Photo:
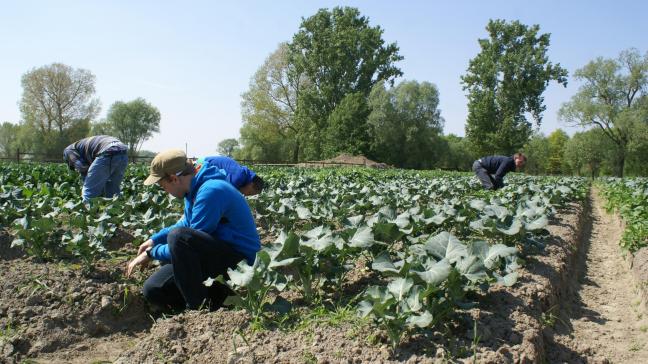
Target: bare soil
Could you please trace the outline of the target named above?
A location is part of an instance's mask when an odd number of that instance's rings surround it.
[[[7,250],[0,253],[0,363],[18,363],[27,359],[37,363],[87,363],[96,362],[133,363],[250,363],[254,362],[287,363],[363,363],[368,362],[403,363],[472,362],[474,356],[480,363],[603,362],[648,362],[646,328],[635,284],[627,264],[621,256],[618,244],[621,226],[602,211],[597,196],[582,205],[573,204],[551,220],[549,230],[551,235],[544,250],[524,255],[526,262],[515,287],[492,287],[489,291],[474,297],[477,307],[457,312],[452,321],[438,328],[403,339],[396,351],[389,350],[386,333],[342,308],[339,315],[313,315],[310,309],[298,308],[293,317],[311,317],[297,327],[282,328],[278,323],[262,329],[254,328],[248,313],[224,309],[214,312],[192,311],[173,316],[155,316],[150,313],[139,292],[141,282],[124,282],[121,273],[125,260],[103,263],[91,275],[70,264],[44,263]],[[343,287],[343,294],[355,293],[372,278],[359,263]],[[300,301],[300,294],[289,292],[285,298],[294,302]],[[152,272],[146,271],[136,276],[141,281]],[[132,253],[137,248],[126,245],[124,252]],[[9,238],[0,235],[0,243],[6,244]]]
[[[622,234],[622,226],[615,216],[607,214],[604,210],[599,196],[594,192],[590,195],[593,202],[591,217],[586,226],[582,248],[578,256],[575,273],[568,287],[568,295],[559,304],[555,313],[555,326],[545,331],[548,342],[547,353],[550,362],[580,363],[596,362],[603,363],[648,363],[648,322],[641,304],[641,293],[626,263],[621,255],[618,243]]]
[[[364,166],[372,168],[381,168],[379,169],[390,168],[387,164],[379,162],[374,161],[362,155],[355,156],[348,154],[341,154],[333,158],[319,161],[313,161],[309,162],[301,163],[297,166],[306,167],[320,167],[343,166]]]

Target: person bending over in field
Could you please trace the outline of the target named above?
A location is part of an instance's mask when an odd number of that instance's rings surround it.
[[[473,170],[480,181],[484,189],[491,190],[495,190],[504,187],[503,178],[507,173],[523,167],[526,162],[526,156],[521,153],[516,153],[511,157],[498,155],[483,157],[475,161],[473,165]]]
[[[213,156],[199,159],[194,163],[197,165],[202,165],[204,164],[216,167],[225,171],[227,176],[225,178],[243,194],[246,196],[250,196],[258,194],[264,189],[264,181],[251,170],[245,166],[241,166],[234,160],[232,158],[220,156]]]
[[[230,292],[227,287],[215,283],[209,288],[202,283],[208,278],[222,275],[227,279],[227,268],[233,268],[244,258],[249,265],[253,264],[256,254],[260,249],[260,241],[252,214],[244,196],[229,183],[221,170],[208,164],[193,164],[182,150],[168,150],[157,155],[151,162],[149,175],[143,185],[157,184],[168,193],[177,198],[185,198],[184,215],[175,225],[162,229],[139,247],[137,256],[126,266],[126,276],[130,276],[137,266],[145,266],[151,259],[169,263],[161,267],[144,282],[143,296],[155,306],[174,310],[206,308],[217,309]]]
[[[82,198],[84,202],[88,202],[91,198],[100,196],[107,197],[111,197],[120,193],[120,185],[123,178],[128,163],[127,146],[117,139],[113,137],[104,135],[99,135],[82,139],[66,147],[63,153],[64,160],[68,165],[71,170],[75,170],[80,173],[83,182],[82,193]]]

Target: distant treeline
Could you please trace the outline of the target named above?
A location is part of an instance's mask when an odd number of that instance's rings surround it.
[[[559,119],[569,125],[583,127],[586,131],[569,138],[560,128],[546,137],[537,133],[545,110],[543,94],[550,81],[567,87],[568,73],[559,63],[551,63],[547,54],[551,35],[541,33],[539,25],[526,26],[518,21],[490,20],[486,26],[486,37],[478,40],[480,51],[469,63],[466,73],[458,79],[467,95],[468,115],[465,121],[465,137],[443,135],[444,119],[439,108],[440,93],[436,85],[428,81],[407,80],[394,83],[403,73],[396,63],[404,59],[396,43],[385,43],[381,26],[373,26],[355,7],[337,7],[320,11],[304,19],[290,41],[279,44],[251,78],[249,88],[242,96],[242,125],[239,139],[224,139],[218,145],[218,152],[240,159],[299,163],[303,161],[328,159],[343,153],[359,155],[400,168],[468,170],[475,159],[485,155],[524,152],[529,156],[528,172],[537,174],[646,175],[648,144],[648,55],[631,48],[621,52],[616,59],[597,58],[574,72],[572,78],[580,83],[579,90],[560,108]],[[88,135],[109,134],[117,137],[129,146],[130,153],[136,154],[144,141],[159,131],[160,111],[141,98],[128,102],[116,102],[110,108],[106,119],[97,121],[99,103],[95,96],[95,76],[89,71],[55,63],[28,71],[22,78],[23,94],[19,104],[23,119],[17,124],[6,122],[0,127],[0,152],[10,159],[17,149],[45,156],[60,156],[65,146]],[[465,120],[449,120],[462,125]]]

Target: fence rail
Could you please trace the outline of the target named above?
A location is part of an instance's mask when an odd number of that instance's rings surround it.
[[[237,159],[237,162],[243,165],[255,165],[264,166],[287,167],[304,166],[315,167],[338,166],[369,166],[365,163],[356,163],[337,161],[303,161],[295,163],[291,162],[283,161],[255,160],[243,159]],[[0,156],[0,161],[25,162],[63,163],[63,158],[53,158],[49,155],[39,153],[27,152],[16,150],[12,157]],[[129,163],[149,163],[155,156],[149,156],[129,155]],[[460,169],[452,168],[447,168],[437,167],[436,169],[452,171],[457,171]],[[378,168],[390,168],[385,165]],[[192,159],[198,159],[193,156]]]
[[[367,164],[361,163],[318,161],[303,161],[296,163],[285,161],[255,160],[243,159],[238,159],[237,162],[241,164],[250,165],[259,165],[285,167],[293,167],[298,165],[315,166],[333,166],[337,165],[356,166],[364,166]],[[0,157],[0,161],[11,161],[19,163],[24,162],[32,162],[32,161],[48,163],[64,163],[62,156],[59,158],[54,158],[48,154],[30,152],[18,150],[10,157],[4,156]],[[155,156],[149,156],[129,155],[129,161],[132,163],[149,163]]]
[[[22,162],[29,162],[36,161],[34,162],[55,163],[64,163],[62,154],[60,158],[53,158],[51,154],[38,153],[22,151],[18,148],[14,154],[13,152],[11,157],[6,156],[0,156],[0,161],[11,161],[19,163]],[[137,163],[150,162],[155,156],[147,156],[129,155],[129,161],[132,163]]]

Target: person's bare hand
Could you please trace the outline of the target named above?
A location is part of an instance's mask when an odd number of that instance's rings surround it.
[[[130,262],[128,264],[125,271],[125,275],[127,278],[131,276],[134,270],[137,266],[142,266],[139,268],[143,268],[147,266],[150,260],[150,259],[146,253],[146,251],[144,251],[144,252],[140,254]]]
[[[138,253],[138,255],[140,255],[148,249],[153,247],[153,243],[152,239],[149,239],[143,243],[139,246]]]

